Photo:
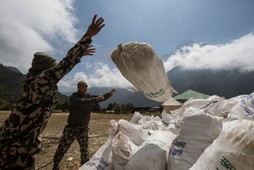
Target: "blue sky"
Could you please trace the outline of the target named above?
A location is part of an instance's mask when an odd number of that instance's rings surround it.
[[[177,45],[182,42],[190,39],[200,43],[202,42],[208,44],[204,47],[197,44],[191,47],[187,47],[172,56],[168,59],[164,59],[164,66],[167,71],[177,65],[181,65],[184,69],[200,69],[204,68],[215,69],[233,69],[237,68],[241,71],[254,71],[254,50],[253,46],[254,42],[254,0],[248,0],[132,0],[29,0],[10,0],[6,1],[0,1],[0,12],[1,16],[0,23],[0,63],[9,66],[17,67],[24,75],[30,67],[33,55],[37,51],[45,51],[53,55],[60,61],[76,41],[83,35],[91,21],[94,14],[104,17],[106,25],[98,35],[93,38],[93,43],[96,48],[96,52],[94,56],[84,57],[80,63],[59,83],[59,91],[74,91],[78,80],[82,79],[87,81],[90,87],[130,87],[131,85],[121,74],[112,61],[110,57],[111,52],[116,48],[119,43],[124,43],[132,41],[144,42],[152,46],[157,55],[161,56],[174,50]]]

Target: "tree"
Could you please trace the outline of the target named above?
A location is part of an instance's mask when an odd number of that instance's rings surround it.
[[[4,105],[5,101],[2,99],[0,99],[0,108]]]
[[[111,103],[109,103],[106,109],[108,110],[112,110],[113,106],[113,104]]]
[[[115,104],[113,110],[114,110],[116,114],[121,114],[122,112],[121,107],[117,104]]]
[[[129,103],[125,105],[125,113],[129,113],[130,111],[134,106],[132,103]]]
[[[61,110],[65,112],[69,111],[70,105],[69,101],[67,99],[62,105],[61,109],[63,109]]]
[[[114,113],[121,114],[125,114],[130,112],[131,108],[135,107],[134,106],[132,103],[124,104],[118,105],[120,104],[115,103],[111,104],[113,103],[109,103],[108,107],[107,105],[107,110],[114,110]]]

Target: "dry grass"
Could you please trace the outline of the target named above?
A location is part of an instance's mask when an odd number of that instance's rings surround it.
[[[60,137],[63,129],[66,124],[68,113],[53,113],[49,120],[47,125],[42,135],[42,151],[35,156],[36,162],[36,169],[37,169],[50,162],[54,155]],[[124,114],[115,115],[117,114],[92,113],[90,122],[89,127],[90,128],[89,133],[89,145],[90,157],[105,143],[108,138],[109,130],[109,122],[113,119],[117,121],[121,119],[130,120],[133,115],[131,114]],[[80,166],[80,155],[78,143],[75,141],[65,155],[61,163],[61,170],[77,170]],[[7,118],[10,112],[0,111],[0,125]],[[47,166],[41,169],[43,170],[52,170],[52,163]],[[72,159],[73,160],[67,160]]]

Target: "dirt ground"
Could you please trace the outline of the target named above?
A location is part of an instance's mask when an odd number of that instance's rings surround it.
[[[36,169],[48,170],[52,170],[52,164],[46,165],[51,162],[53,158],[55,152],[63,129],[66,124],[68,113],[53,113],[49,120],[49,121],[42,135],[42,151],[35,155],[36,165]],[[112,114],[96,113],[92,113],[90,122],[89,127],[89,151],[90,157],[105,143],[108,138],[109,134],[109,123],[112,119],[117,121],[121,119],[130,120],[133,115],[131,114],[118,114],[120,115]],[[80,166],[80,156],[79,147],[77,141],[74,141],[70,148],[65,155],[61,162],[61,170],[78,170]],[[10,112],[6,112],[0,111],[0,126],[3,121],[7,118]]]

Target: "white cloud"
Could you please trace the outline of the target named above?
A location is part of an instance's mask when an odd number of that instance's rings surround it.
[[[165,68],[166,72],[176,66],[180,66],[184,69],[209,69],[214,70],[223,69],[227,70],[234,69],[238,69],[241,71],[254,71],[254,48],[252,47],[254,43],[254,34],[249,34],[238,39],[226,44],[214,45],[210,45],[200,46],[196,44],[191,47],[184,47],[182,52],[178,52],[172,56],[164,63]],[[59,86],[60,91],[71,91],[76,90],[76,85],[79,80],[83,80],[87,81],[90,87],[108,87],[125,88],[129,88],[132,86],[130,82],[125,79],[117,68],[112,69],[108,67],[108,65],[101,63],[85,63],[85,66],[90,69],[94,73],[88,75],[83,72],[78,72],[72,77],[65,77],[60,81]]]
[[[49,41],[61,37],[60,41],[75,42],[77,30],[74,27],[75,22],[77,21],[75,17],[72,12],[73,0],[26,0],[9,0],[7,1],[0,1],[0,13],[1,17],[0,24],[0,63],[4,64],[4,65],[17,67],[21,72],[26,73],[28,68],[30,67],[33,55],[36,51],[41,51],[52,52],[53,48]]]
[[[89,87],[106,87],[125,88],[129,88],[132,86],[122,75],[118,69],[110,69],[107,64],[98,63],[94,63],[92,67],[96,70],[93,74],[87,75],[83,72],[78,72],[72,77],[65,76],[59,83],[58,86],[59,86],[59,90],[63,92],[69,92],[76,91],[76,86],[78,81],[83,80],[87,82]]]
[[[242,37],[227,44],[198,46],[200,45],[195,44],[191,47],[184,47],[182,52],[178,52],[174,55],[169,58],[164,64],[166,71],[171,69],[176,66],[180,66],[184,69],[209,69],[214,70],[223,69],[225,70],[238,69],[241,71],[254,71],[254,50],[253,46],[254,42],[254,34],[249,34]]]

